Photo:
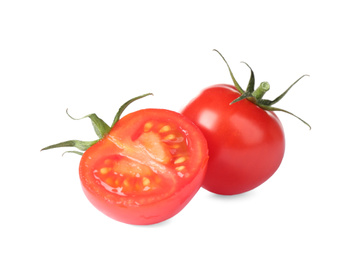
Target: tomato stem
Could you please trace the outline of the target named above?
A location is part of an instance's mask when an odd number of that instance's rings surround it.
[[[262,99],[262,98],[265,94],[270,88],[270,84],[267,82],[262,82],[258,88],[254,91],[252,92],[252,96],[257,100]]]

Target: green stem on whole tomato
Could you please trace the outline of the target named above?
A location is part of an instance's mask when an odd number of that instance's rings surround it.
[[[284,112],[293,116],[297,118],[305,124],[311,129],[311,126],[305,121],[299,117],[290,112],[280,108],[272,107],[272,105],[276,103],[282,99],[287,93],[299,80],[308,75],[303,75],[292,84],[289,88],[276,98],[272,100],[263,99],[263,97],[270,88],[269,82],[262,82],[258,88],[254,90],[255,80],[254,74],[252,69],[247,63],[243,62],[250,68],[251,74],[246,91],[243,90],[240,85],[236,80],[227,62],[223,56],[218,50],[214,49],[221,57],[227,65],[231,77],[236,89],[237,89],[240,94],[240,96],[231,102],[230,105],[240,101],[244,99],[247,99],[258,106],[265,110],[270,111],[279,111]]]
[[[258,88],[253,92],[252,91],[252,95],[256,100],[260,100],[270,88],[270,86],[268,82],[262,82]]]

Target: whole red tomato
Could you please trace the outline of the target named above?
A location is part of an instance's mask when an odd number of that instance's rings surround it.
[[[183,109],[182,113],[191,120],[200,128],[207,140],[209,149],[209,159],[207,172],[204,180],[203,187],[212,192],[224,195],[230,195],[242,193],[253,189],[263,183],[271,177],[280,165],[284,155],[285,145],[285,139],[282,124],[273,111],[281,111],[291,114],[287,111],[270,106],[279,101],[296,82],[283,94],[273,101],[265,100],[261,98],[269,88],[269,84],[265,82],[261,83],[259,88],[254,91],[254,75],[252,70],[247,90],[245,92],[236,81],[229,67],[228,67],[235,86],[225,85],[216,85],[206,89]]]
[[[246,100],[229,105],[230,102],[239,97],[239,93],[232,87],[228,85],[216,85],[203,91],[198,97],[188,104],[182,113],[198,125],[208,142],[209,152],[209,159],[208,168],[205,179],[203,183],[203,187],[212,192],[225,195],[237,194],[248,191],[258,186],[267,180],[278,168],[283,158],[285,146],[285,141],[283,128],[280,121],[274,113],[266,111]]]
[[[83,191],[91,203],[102,212],[113,219],[126,223],[139,225],[152,224],[163,221],[173,216],[183,209],[200,188],[203,180],[208,159],[207,143],[202,133],[191,121],[180,114],[172,111],[161,109],[144,109],[128,114],[119,120],[120,114],[130,102],[120,109],[112,127],[108,126],[94,114],[89,115],[100,138],[94,142],[69,141],[44,148],[46,149],[69,146],[73,146],[81,150],[85,150],[80,161],[79,173]]]

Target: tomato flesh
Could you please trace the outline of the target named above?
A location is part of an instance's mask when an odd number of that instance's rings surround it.
[[[207,143],[201,132],[193,123],[183,116],[175,112],[161,109],[145,109],[127,115],[120,120],[105,137],[86,151],[83,156],[80,165],[80,176],[85,194],[98,210],[119,221],[131,224],[153,224],[167,219],[178,213],[190,200],[201,186],[204,176],[208,158],[207,151]]]
[[[225,195],[232,195],[242,193],[254,189],[270,178],[280,165],[284,154],[285,146],[285,141],[283,128],[279,119],[273,112],[265,111],[248,100],[244,99],[229,106],[232,101],[239,97],[239,93],[233,86],[227,85],[216,85],[206,89],[185,107],[182,113],[195,123],[201,130],[205,136],[208,142],[209,152],[209,157],[208,169],[204,180],[203,187],[208,190],[215,193]]]

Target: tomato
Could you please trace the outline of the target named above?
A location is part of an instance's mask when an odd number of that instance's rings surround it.
[[[124,223],[141,225],[158,223],[172,217],[182,210],[201,187],[204,177],[208,159],[207,143],[201,131],[189,120],[179,113],[162,109],[144,109],[129,114],[118,120],[104,136],[84,152],[80,162],[79,173],[83,191],[90,202],[99,210],[109,217]]]
[[[225,62],[232,78],[234,85],[216,85],[206,89],[185,107],[182,113],[195,123],[201,130],[208,141],[209,153],[209,159],[208,168],[203,185],[205,189],[218,194],[227,195],[237,194],[249,191],[259,186],[271,177],[281,164],[285,149],[285,140],[283,127],[280,121],[273,111],[281,111],[296,117],[311,128],[309,124],[295,115],[285,110],[271,106],[283,98],[286,94],[303,76],[296,81],[282,94],[272,101],[263,99],[264,94],[269,90],[270,86],[268,82],[261,82],[258,88],[254,89],[255,79],[254,74],[249,65],[245,63],[252,71],[246,91],[240,87],[224,57],[217,51]]]
[[[277,116],[272,112],[264,110],[247,100],[243,100],[230,105],[229,104],[240,95],[231,85],[215,85],[205,90],[196,98],[186,106],[182,113],[195,123],[200,128],[208,142],[209,152],[209,158],[208,169],[202,186],[206,189],[217,194],[228,195],[239,194],[253,189],[267,180],[278,168],[283,158],[285,147],[285,141],[283,128]]]
[[[153,109],[147,109],[132,113],[120,119],[106,137],[88,149],[82,157],[80,165],[80,176],[84,191],[87,197],[94,206],[107,215],[122,222],[134,224],[153,224],[167,219],[178,213],[190,200],[201,186],[204,177],[207,158],[207,152],[206,141],[200,131],[189,121],[175,112]]]

